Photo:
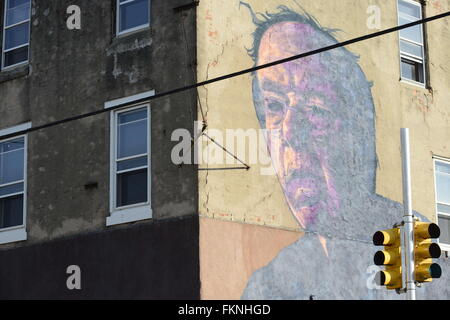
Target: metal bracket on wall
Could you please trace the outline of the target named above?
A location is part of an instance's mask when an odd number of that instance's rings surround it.
[[[84,187],[85,190],[91,190],[97,188],[98,188],[98,182],[89,182],[85,184]]]
[[[199,0],[195,0],[186,4],[173,8],[174,11],[177,12],[188,10],[190,9],[198,6],[200,1]]]
[[[245,167],[235,167],[215,168],[200,168],[197,170],[204,171],[224,170],[244,170],[248,171],[251,167],[241,160],[235,155],[233,154],[229,151],[223,146],[216,141],[205,133],[203,131],[202,135],[209,139],[211,141],[236,160],[241,163]]]

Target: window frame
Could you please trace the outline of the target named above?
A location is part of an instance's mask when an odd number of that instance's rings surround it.
[[[125,4],[130,3],[135,1],[137,0],[128,0],[124,3],[120,3],[120,0],[115,0],[116,2],[116,36],[120,36],[132,33],[141,30],[145,29],[150,27],[151,17],[151,0],[147,0],[148,2],[148,7],[149,13],[148,11],[149,16],[148,21],[147,23],[142,25],[120,31],[120,27],[121,7]]]
[[[436,223],[439,224],[439,218],[440,216],[444,216],[450,218],[450,214],[442,213],[438,211],[438,204],[450,205],[450,204],[442,203],[443,202],[438,202],[437,187],[436,172],[437,174],[436,168],[436,164],[437,162],[445,164],[450,165],[450,159],[448,159],[440,157],[433,157],[433,166],[434,176],[435,196],[435,205],[436,219]],[[442,243],[438,241],[440,246],[442,250],[450,252],[450,243]]]
[[[6,71],[20,66],[29,64],[30,56],[31,31],[31,16],[33,0],[29,0],[30,6],[29,12],[28,19],[22,21],[18,23],[14,24],[10,26],[6,26],[7,22],[7,5],[9,0],[5,0],[3,7],[3,15],[2,36],[1,59],[0,71]],[[13,27],[23,24],[28,23],[28,39],[27,43],[16,47],[11,48],[6,50],[6,30]],[[6,57],[6,53],[12,51],[19,49],[24,47],[28,47],[27,52],[27,59],[23,61],[9,66],[5,66]]]
[[[422,44],[409,39],[403,38],[400,31],[398,32],[398,36],[400,71],[400,80],[407,83],[416,85],[425,88],[427,83],[428,76],[427,71],[427,62],[425,38],[425,30],[424,25],[419,25],[421,29]],[[423,82],[418,81],[404,77],[402,72],[402,68],[403,60],[406,60],[410,63],[416,63],[421,64],[422,68],[423,78]],[[400,12],[400,2],[405,2],[416,6],[419,8],[420,16],[419,20],[423,19],[424,13],[424,6],[420,2],[412,0],[397,0],[397,23],[400,27],[400,18],[403,16],[407,18],[410,17],[416,19],[416,17],[408,16]],[[401,46],[402,41],[407,42],[405,43],[416,45],[421,47],[422,54],[422,58],[402,51]]]
[[[24,140],[24,158],[23,173],[24,177],[23,181],[24,185],[24,191],[16,194],[23,194],[23,211],[22,224],[20,225],[0,229],[0,245],[10,243],[16,242],[23,241],[27,240],[27,231],[26,233],[27,221],[26,219],[27,215],[27,203],[28,187],[27,189],[28,181],[27,177],[28,157],[28,137],[26,134],[20,135],[5,139],[2,139],[2,136],[4,136],[25,130],[31,128],[31,123],[26,123],[13,127],[0,130],[0,143],[2,143],[21,138],[25,139]],[[12,194],[7,196],[14,195]]]
[[[133,222],[152,218],[151,197],[151,170],[152,166],[151,155],[151,109],[149,103],[141,103],[129,107],[125,107],[120,109],[111,111],[110,116],[110,190],[110,216],[108,217],[106,222],[107,226]],[[117,205],[117,154],[118,142],[118,118],[120,114],[144,108],[147,108],[147,201],[145,202],[119,207]],[[111,107],[109,101],[104,105]],[[132,170],[139,170],[139,168],[135,168]]]

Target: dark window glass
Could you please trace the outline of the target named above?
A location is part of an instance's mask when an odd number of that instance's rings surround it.
[[[445,244],[450,244],[450,217],[443,216],[439,216],[438,220],[438,224],[441,230],[441,234],[439,240],[441,242]]]
[[[402,79],[406,79],[425,84],[425,59],[423,51],[424,44],[423,25],[417,25],[400,31],[401,72],[402,74]],[[399,25],[409,24],[422,18],[422,9],[421,4],[417,2],[416,4],[401,0],[399,0],[398,2],[399,13],[398,11]]]
[[[118,158],[123,158],[147,153],[147,127],[148,123],[147,116],[147,108],[137,110],[119,114],[118,119],[119,124],[118,129]]]
[[[0,143],[0,229],[23,225],[23,199],[24,183],[20,181],[24,180],[24,149],[25,143],[24,138],[21,138]]]
[[[399,11],[402,13],[417,19],[420,19],[421,17],[421,7],[405,1],[399,1]]]
[[[446,163],[436,162],[436,171],[444,173],[450,174],[450,163]]]
[[[144,169],[136,171],[128,172],[117,175],[117,207],[121,207],[140,203],[144,203],[148,201],[148,186],[147,169]]]
[[[141,157],[128,160],[120,161],[117,164],[117,170],[120,171],[129,170],[135,168],[141,167],[148,166],[148,160],[147,156],[143,156],[145,157]]]
[[[436,167],[436,181],[437,199],[438,203],[446,204],[450,204],[450,174],[445,171],[449,168],[449,167],[444,164],[437,164]]]
[[[31,4],[31,0],[5,0],[6,5],[4,8],[6,9],[4,19],[5,17],[3,32],[4,45],[2,54],[3,66],[1,67],[7,67],[28,61],[29,54],[30,26],[30,22],[29,22],[31,10],[30,11]],[[14,50],[10,49],[18,48]]]
[[[139,120],[143,120],[147,118],[147,111],[146,107],[141,109],[135,110],[119,114],[118,120],[119,124],[124,124],[137,121]]]
[[[28,43],[29,39],[29,24],[28,22],[6,29],[5,32],[5,50],[6,50],[23,45]]]
[[[10,9],[18,7],[29,3],[31,1],[29,0],[8,0],[8,3],[7,8]]]
[[[24,148],[24,140],[23,138],[19,138],[19,139],[7,141],[0,144],[0,153],[7,152]]]
[[[423,57],[422,46],[418,45],[402,40],[401,39],[400,44],[401,52],[409,55],[414,56],[420,59],[424,58]]]
[[[28,60],[28,46],[13,50],[5,53],[5,60],[4,64],[6,68],[6,66],[11,66]]]
[[[421,25],[416,25],[418,26],[415,26],[400,30],[400,34],[401,38],[402,38],[421,44],[423,44],[422,27]],[[408,23],[402,23],[405,24],[410,23],[410,21],[406,22]]]
[[[18,139],[0,143],[0,186],[18,181],[24,180],[24,138]]]
[[[0,199],[0,229],[5,228],[13,227],[15,226],[19,226],[23,224],[23,195],[16,196]]]
[[[11,183],[17,181],[23,180],[24,168],[24,149],[19,149],[21,150],[17,150],[5,153],[0,153],[0,185],[5,184]]]
[[[438,213],[442,213],[450,215],[450,205],[439,204],[439,202],[437,206],[438,212]]]
[[[409,60],[402,58],[401,63],[402,78],[409,79],[417,82],[424,83],[424,81],[423,64],[410,60]]]
[[[24,190],[24,184],[22,183],[19,183],[15,184],[9,185],[2,187],[0,187],[0,197],[17,193],[25,191]]]
[[[25,1],[25,3],[19,6],[17,6],[13,8],[8,9],[6,12],[6,27],[16,24],[29,19],[30,9],[30,3],[29,1]]]
[[[136,0],[126,3],[120,5],[120,22],[119,20],[120,25],[119,30],[123,31],[144,25],[149,24],[149,0]]]

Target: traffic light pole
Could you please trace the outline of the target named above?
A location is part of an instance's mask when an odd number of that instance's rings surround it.
[[[403,220],[404,224],[403,231],[403,237],[404,241],[402,241],[403,247],[405,266],[406,288],[407,300],[416,300],[416,287],[414,279],[415,266],[414,259],[414,218],[412,210],[411,184],[410,163],[409,128],[401,128],[401,134],[402,160],[403,197],[404,207],[404,213]]]

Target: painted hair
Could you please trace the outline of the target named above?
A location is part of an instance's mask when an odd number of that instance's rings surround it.
[[[336,115],[343,123],[339,138],[339,146],[332,174],[336,177],[340,177],[338,182],[342,192],[344,207],[348,206],[354,198],[363,198],[363,194],[375,194],[375,173],[377,162],[375,146],[375,112],[371,89],[372,84],[367,80],[365,75],[358,63],[359,57],[343,47],[320,53],[318,58],[323,69],[322,73],[311,78],[312,86],[325,81],[335,89],[336,95],[336,103],[332,106],[336,111]],[[300,14],[285,6],[279,6],[276,13],[255,13],[249,4],[241,1],[240,5],[245,6],[249,10],[256,29],[253,34],[253,46],[247,52],[257,66],[259,61],[258,54],[262,39],[266,31],[274,25],[285,22],[291,22],[305,24],[311,27],[314,33],[314,37],[309,38],[308,42],[316,49],[339,43],[334,35],[338,30],[325,28],[314,18],[303,10]],[[255,72],[252,76],[253,98],[256,113],[262,128],[266,128],[266,108],[264,98]],[[312,226],[313,231],[323,230],[339,232],[343,228],[337,220],[353,219],[348,216],[353,213],[347,212],[339,212],[339,218],[334,220],[332,229],[330,225],[329,216],[323,215],[318,217],[316,226]]]

